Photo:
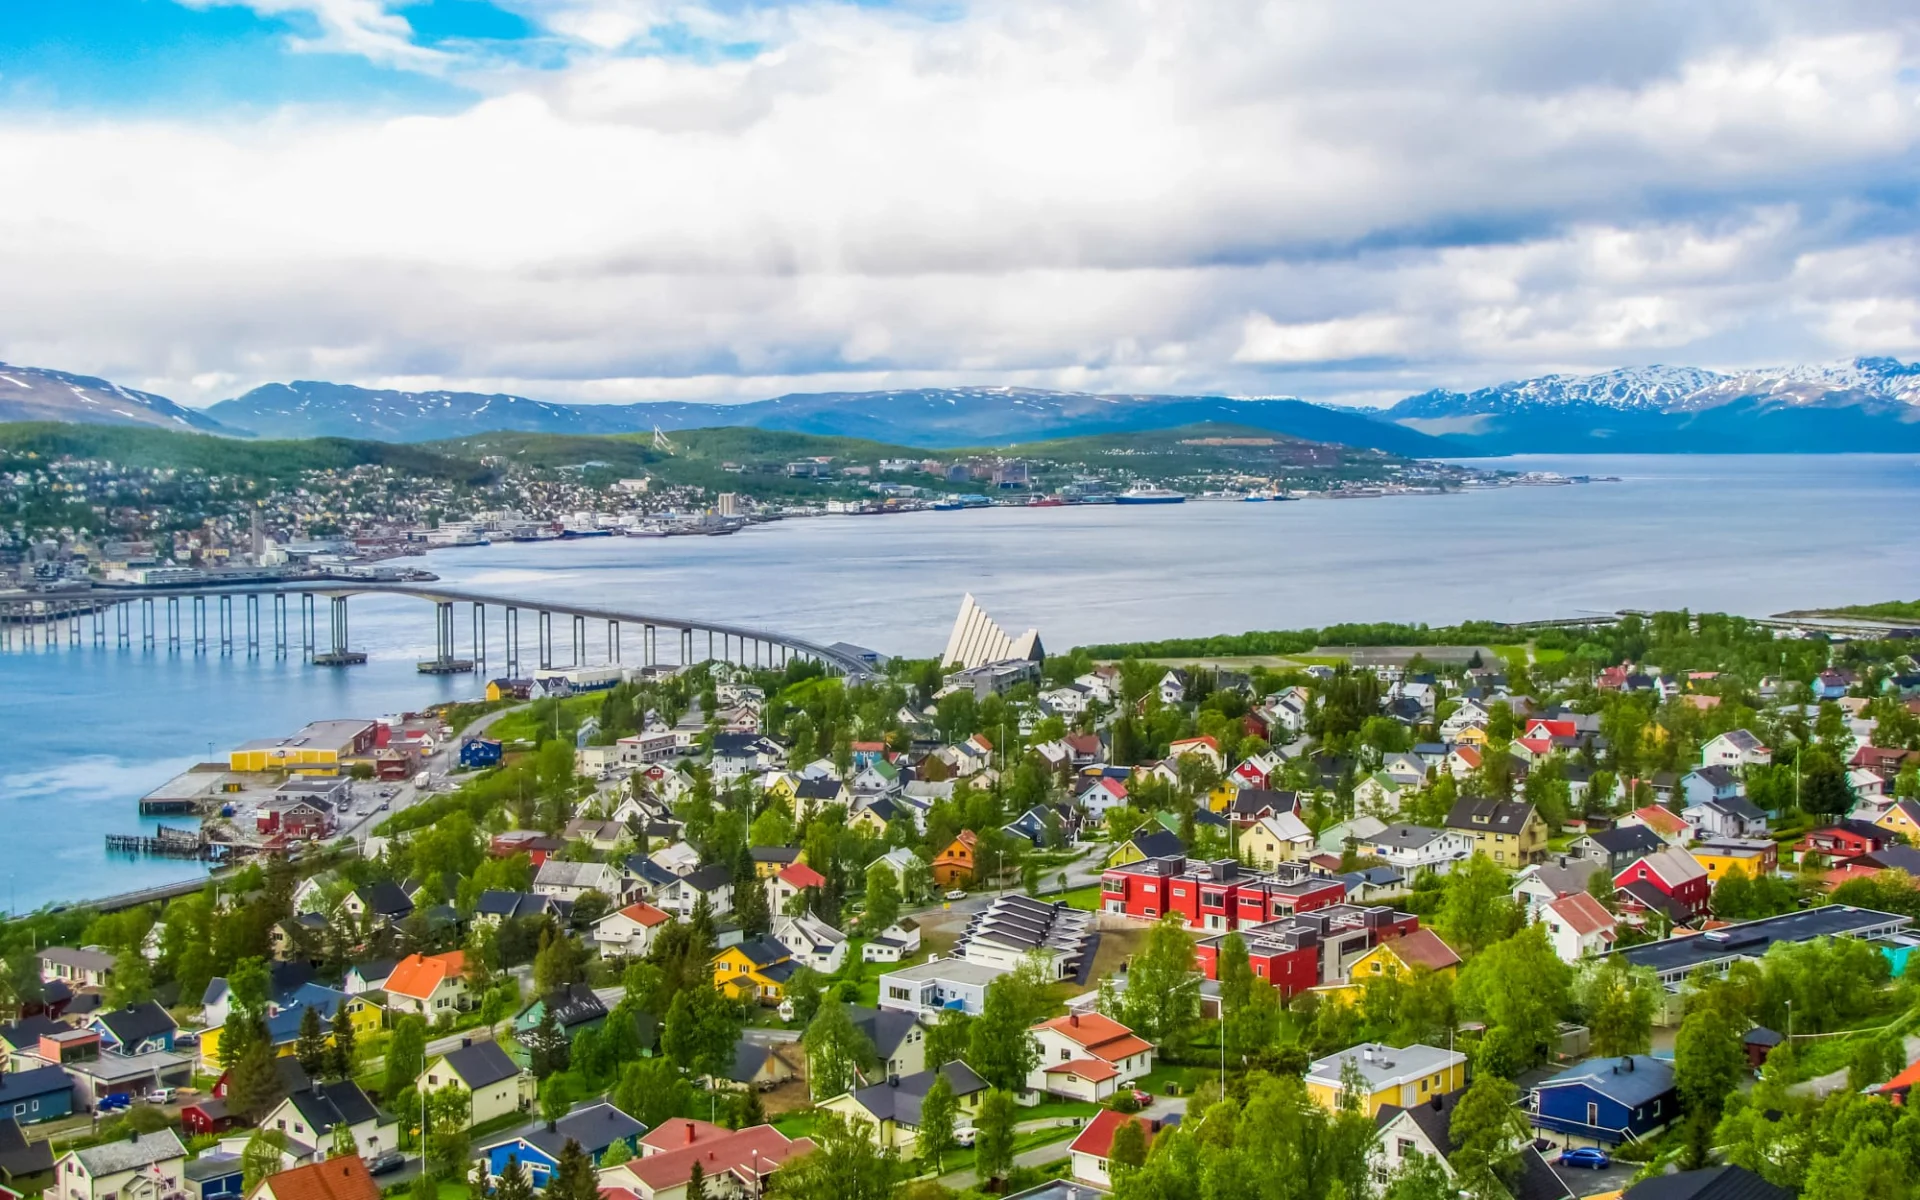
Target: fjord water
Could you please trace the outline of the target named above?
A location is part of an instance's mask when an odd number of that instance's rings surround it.
[[[1486,490],[1453,495],[1280,503],[979,510],[786,521],[719,538],[599,539],[436,551],[426,564],[443,578],[489,594],[584,601],[735,622],[912,656],[938,654],[963,591],[1014,632],[1037,625],[1047,646],[1370,621],[1450,622],[1468,618],[1537,619],[1627,608],[1685,607],[1763,615],[1790,608],[1920,597],[1920,456],[1503,458],[1500,468],[1621,476],[1621,483]],[[106,858],[102,835],[137,829],[136,798],[191,763],[246,739],[289,733],[310,719],[373,716],[477,692],[478,679],[417,676],[412,663],[432,647],[431,607],[413,600],[373,597],[352,601],[352,644],[372,655],[368,666],[335,671],[277,659],[83,647],[0,655],[0,741],[7,749],[0,784],[0,902],[20,910],[190,877],[193,864]],[[471,629],[463,610],[456,621],[462,654]],[[597,663],[605,635],[594,628],[587,641]],[[502,666],[496,613],[490,666]],[[636,662],[638,642],[628,630],[627,662]],[[531,621],[521,639],[531,659]]]

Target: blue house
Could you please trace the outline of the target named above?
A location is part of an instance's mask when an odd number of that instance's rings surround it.
[[[1532,1092],[1534,1126],[1607,1145],[1619,1145],[1629,1137],[1645,1138],[1676,1119],[1679,1109],[1672,1062],[1641,1055],[1617,1058],[1592,1059],[1576,1065],[1536,1085]]]
[[[1733,800],[1744,796],[1744,786],[1739,776],[1725,765],[1713,764],[1690,771],[1680,781],[1686,807],[1690,808],[1707,803]]]
[[[462,743],[459,759],[462,766],[476,768],[490,767],[500,764],[502,757],[502,745],[500,741],[482,738],[472,738]]]
[[[22,1125],[69,1116],[73,1111],[73,1082],[63,1067],[51,1066],[0,1074],[0,1116],[9,1116]]]
[[[173,1051],[177,1025],[166,1009],[156,1002],[150,1002],[116,1010],[97,1012],[86,1026],[100,1035],[102,1051],[128,1056],[154,1051]]]
[[[612,1105],[602,1102],[579,1107],[557,1121],[512,1138],[478,1147],[474,1153],[487,1160],[489,1173],[498,1178],[513,1158],[518,1160],[536,1189],[545,1187],[557,1167],[561,1153],[568,1139],[577,1142],[597,1164],[615,1142],[624,1143],[630,1152],[637,1152],[639,1138],[648,1131],[646,1126]]]

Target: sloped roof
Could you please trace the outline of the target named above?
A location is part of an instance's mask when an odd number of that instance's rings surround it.
[[[1069,1153],[1089,1155],[1103,1160],[1109,1157],[1114,1134],[1124,1122],[1132,1121],[1141,1127],[1149,1149],[1157,1130],[1157,1123],[1149,1118],[1121,1113],[1111,1109],[1102,1109],[1073,1140],[1068,1147]]]
[[[1615,918],[1590,894],[1583,891],[1560,896],[1544,907],[1580,936],[1609,932],[1616,927]]]
[[[271,1176],[264,1181],[276,1200],[379,1200],[381,1193],[361,1156],[351,1154],[305,1165]]]
[[[1422,927],[1384,943],[1407,966],[1437,970],[1457,965],[1462,961],[1459,955],[1432,930]]]
[[[448,1066],[472,1090],[518,1075],[519,1069],[496,1042],[484,1040],[450,1051],[444,1056]]]
[[[465,968],[464,951],[454,951],[431,956],[412,954],[398,963],[384,985],[384,991],[417,1000],[427,1000],[447,977],[461,974]]]
[[[133,1135],[129,1138],[71,1152],[92,1178],[97,1178],[178,1158],[185,1158],[186,1150],[172,1129],[163,1129],[155,1133]]]

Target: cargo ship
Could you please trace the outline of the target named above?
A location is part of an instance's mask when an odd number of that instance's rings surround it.
[[[1183,503],[1187,498],[1183,493],[1171,489],[1142,485],[1137,485],[1114,498],[1114,503],[1125,505],[1166,504]]]

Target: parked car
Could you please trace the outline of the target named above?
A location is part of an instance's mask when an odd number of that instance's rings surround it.
[[[110,1093],[100,1097],[96,1104],[96,1111],[101,1112],[113,1112],[130,1107],[132,1100],[131,1094],[126,1093]]]
[[[963,900],[967,898],[968,894],[965,890],[956,888],[945,893],[945,899],[949,901]]]
[[[1565,1149],[1558,1157],[1557,1161],[1559,1165],[1592,1169],[1604,1169],[1611,1165],[1610,1156],[1604,1151],[1594,1147],[1582,1147]]]
[[[173,1087],[161,1087],[148,1090],[144,1098],[148,1103],[162,1105],[172,1103],[178,1095],[178,1089]]]
[[[381,1175],[400,1169],[404,1164],[406,1158],[397,1150],[390,1149],[381,1152],[366,1161],[367,1170],[373,1175]]]
[[[976,1130],[970,1126],[954,1130],[953,1137],[955,1145],[961,1148],[970,1148],[974,1146],[977,1134]]]
[[[1135,1088],[1131,1093],[1134,1101],[1143,1108],[1152,1102],[1153,1098],[1151,1094],[1141,1089]]]

